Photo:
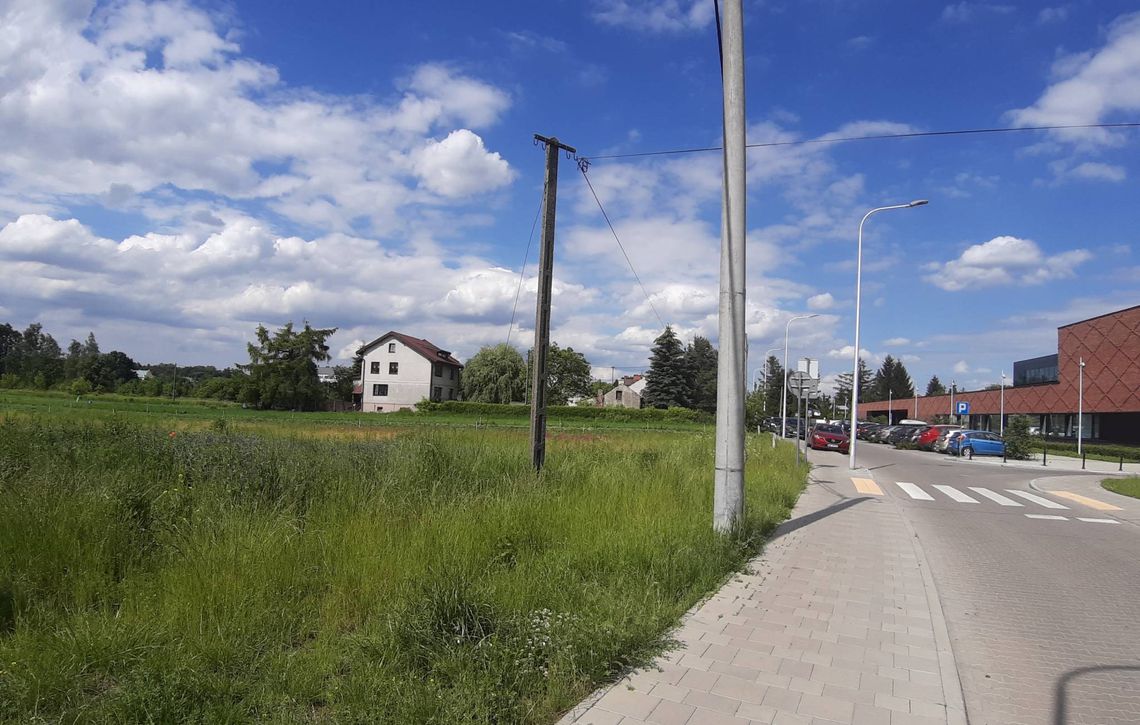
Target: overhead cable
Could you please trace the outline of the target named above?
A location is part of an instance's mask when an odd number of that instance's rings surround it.
[[[652,301],[621,242],[619,237],[590,181],[587,173],[588,163],[579,162],[579,169],[612,234],[628,264],[634,277],[642,290],[649,305],[664,330],[665,324]]]
[[[511,320],[506,339],[506,344],[509,344],[510,339],[515,321],[517,307],[525,277],[525,269],[529,256],[529,250],[531,247],[536,226],[544,204],[546,196],[546,186],[544,182],[543,192],[540,198],[540,203],[534,219],[530,233],[522,266],[520,270],[520,278],[516,293],[512,310]]]
[[[1140,122],[1122,122],[1115,123],[1055,125],[997,128],[988,128],[930,131],[812,139],[746,144],[746,148],[763,148],[837,143],[860,141],[988,134],[1036,131],[1092,129],[1107,129],[1140,128]],[[588,156],[580,156],[588,161],[697,153],[719,151],[723,150],[722,146],[709,146],[667,150]]]

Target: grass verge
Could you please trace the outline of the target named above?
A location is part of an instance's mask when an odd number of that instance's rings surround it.
[[[255,433],[230,423],[194,428],[155,427],[118,414],[79,421],[24,413],[0,421],[0,721],[210,721],[550,722],[608,678],[660,651],[664,634],[684,612],[758,551],[764,535],[787,515],[807,476],[790,447],[749,442],[747,517],[736,537],[717,536],[711,531],[713,438],[707,433],[552,434],[547,467],[540,477],[529,468],[525,433],[509,430],[417,427],[363,439],[346,425],[303,436],[295,423],[264,423]]]
[[[1115,493],[1140,499],[1140,476],[1128,476],[1130,477],[1104,479],[1101,483],[1102,487]]]

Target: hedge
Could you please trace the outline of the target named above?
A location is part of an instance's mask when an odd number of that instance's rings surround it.
[[[1089,456],[1105,458],[1111,460],[1118,460],[1122,455],[1125,461],[1140,462],[1140,447],[1133,446],[1095,443],[1087,443],[1082,446],[1082,450]],[[1043,445],[1050,454],[1070,455],[1077,456],[1077,447],[1075,443],[1047,440]],[[1033,447],[1036,453],[1043,446],[1039,444]]]
[[[614,407],[573,406],[548,406],[547,419],[572,419],[638,422],[680,422],[709,423],[713,421],[713,414],[685,408],[673,408],[661,409],[651,408],[641,409]],[[421,401],[416,407],[418,412],[494,417],[529,417],[531,406],[455,401],[433,402]]]

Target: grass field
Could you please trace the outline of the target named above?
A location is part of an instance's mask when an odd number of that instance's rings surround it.
[[[0,430],[0,720],[11,721],[527,722],[548,723],[614,674],[655,654],[678,617],[757,552],[764,534],[787,515],[807,475],[788,445],[773,450],[759,439],[749,443],[747,519],[735,538],[711,532],[712,431],[551,431],[545,472],[537,477],[529,466],[525,431],[502,428],[436,427],[423,418],[401,426],[391,416],[272,414],[190,405],[175,415],[146,409],[159,403],[112,401],[41,409],[36,399],[10,405],[3,397]]]
[[[1140,476],[1130,476],[1122,478],[1117,478],[1105,479],[1101,482],[1103,487],[1118,494],[1129,496],[1136,498],[1140,498]]]

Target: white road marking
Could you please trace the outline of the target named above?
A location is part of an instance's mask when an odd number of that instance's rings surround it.
[[[920,500],[932,501],[935,499],[913,483],[899,481],[895,483],[913,499]]]
[[[1068,507],[1042,497],[1019,490],[1007,489],[1007,492],[1014,495],[1047,508],[1054,509],[1068,509]]]
[[[1079,521],[1095,523],[1117,524],[1121,523],[1118,520],[1102,518],[1087,518],[1077,517]]]
[[[1059,520],[1063,521],[1068,520],[1065,516],[1054,515],[1034,514],[1024,514],[1028,518],[1034,519],[1049,520]]]
[[[962,492],[950,486],[942,485],[933,485],[933,487],[957,502],[966,503],[978,503],[977,500]]]
[[[1020,503],[991,490],[979,487],[967,487],[972,491],[997,503],[1003,506],[1020,507],[1024,505]]]

